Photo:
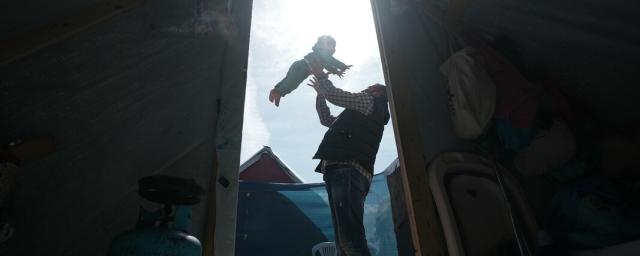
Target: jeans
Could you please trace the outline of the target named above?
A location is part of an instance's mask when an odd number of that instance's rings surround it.
[[[342,256],[371,256],[368,248],[363,224],[364,202],[370,186],[370,181],[350,165],[342,164],[336,164],[327,166],[323,177],[326,185],[338,250]]]
[[[278,83],[276,85],[274,89],[282,96],[288,94],[297,88],[310,74],[308,66],[305,60],[303,59],[295,62],[291,65],[285,77]]]

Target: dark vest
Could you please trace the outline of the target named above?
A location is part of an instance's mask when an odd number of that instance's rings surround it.
[[[357,160],[364,167],[373,172],[376,155],[382,138],[384,127],[388,122],[389,118],[389,114],[387,100],[383,98],[374,98],[374,111],[369,115],[365,115],[357,111],[349,109],[345,109],[337,118],[326,133],[313,159],[319,159],[336,161]]]

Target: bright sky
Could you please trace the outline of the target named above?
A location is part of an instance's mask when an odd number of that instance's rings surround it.
[[[358,92],[375,83],[384,84],[384,80],[372,12],[369,0],[254,0],[249,56],[241,160],[241,164],[265,145],[270,147],[279,158],[284,162],[305,182],[322,182],[322,176],[313,171],[319,161],[311,159],[327,129],[320,124],[315,107],[315,91],[306,85],[306,81],[294,91],[281,99],[280,106],[276,107],[268,101],[268,93],[286,74],[289,67],[294,61],[301,59],[309,52],[319,36],[326,34],[333,36],[337,42],[335,57],[347,64],[353,66],[342,79],[332,75],[329,79],[339,88],[354,92]],[[391,121],[386,127],[374,169],[375,173],[383,171],[397,156]],[[337,116],[343,109],[329,104],[333,114]]]

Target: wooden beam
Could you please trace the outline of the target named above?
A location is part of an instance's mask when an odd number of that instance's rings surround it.
[[[234,205],[221,205],[226,202],[216,201],[217,197],[232,196],[237,197],[240,150],[242,131],[244,99],[247,75],[246,71],[248,60],[251,17],[253,0],[240,1],[222,0],[204,0],[202,3],[203,13],[211,12],[225,16],[224,20],[228,23],[218,27],[217,33],[224,45],[218,49],[222,54],[220,70],[217,70],[220,79],[217,83],[220,97],[217,103],[218,114],[216,124],[216,157],[217,161],[210,185],[209,199],[207,203],[208,211],[203,242],[203,256],[214,256],[218,252],[225,255],[233,252],[235,248],[225,248],[226,244],[215,244],[216,240],[229,235],[235,238],[235,227],[231,230],[223,230],[228,223],[216,223],[217,219],[230,211],[235,213],[238,199],[225,201]],[[227,178],[228,185],[219,186],[218,176]],[[237,111],[238,107],[243,111]],[[219,188],[224,189],[216,192]]]
[[[142,4],[144,0],[107,0],[98,3],[90,8],[78,13],[69,16],[41,27],[18,35],[12,38],[0,41],[0,66],[4,66],[12,62],[35,52],[47,46],[68,38],[116,15]]]
[[[214,239],[216,224],[216,186],[217,180],[218,167],[217,152],[214,146],[213,160],[214,158],[213,168],[213,172],[209,184],[209,188],[208,192],[206,196],[206,212],[204,234],[203,243],[203,256],[213,256],[215,251],[215,247]]]
[[[426,255],[433,256],[444,255],[444,246],[440,223],[437,217],[434,203],[427,180],[426,163],[424,156],[422,141],[416,120],[415,110],[411,100],[410,84],[406,76],[405,62],[403,54],[398,40],[411,40],[411,38],[402,38],[396,32],[400,29],[394,22],[395,18],[391,12],[390,2],[386,0],[371,0],[378,38],[385,74],[385,79],[388,86],[390,105],[398,149],[403,187],[414,247],[418,256]]]
[[[473,0],[450,0],[446,12],[447,18],[449,21],[447,22],[454,23],[459,23],[467,9],[473,4]],[[425,7],[426,8],[430,8],[432,6],[430,1],[428,0],[423,0]],[[431,8],[434,9],[436,8]]]

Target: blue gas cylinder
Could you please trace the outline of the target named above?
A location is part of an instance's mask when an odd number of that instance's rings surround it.
[[[121,234],[113,240],[109,253],[109,256],[197,256],[201,256],[202,252],[201,245],[198,239],[184,232],[176,230],[164,228],[145,228],[141,229],[137,229]]]
[[[202,252],[200,241],[188,233],[191,220],[191,205],[199,203],[202,190],[194,181],[170,176],[150,176],[139,180],[139,193],[143,198],[156,203],[164,204],[164,207],[151,211],[141,207],[139,212],[138,221],[135,229],[122,233],[112,240],[108,254],[110,256],[201,256]]]

